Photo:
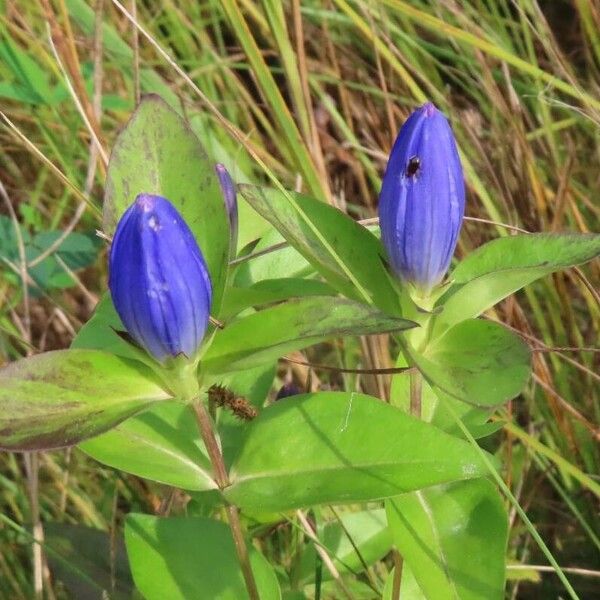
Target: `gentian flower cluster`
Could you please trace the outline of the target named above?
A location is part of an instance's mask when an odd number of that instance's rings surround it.
[[[411,114],[401,129],[391,152],[384,177],[380,195],[379,212],[382,241],[392,268],[400,279],[413,285],[423,297],[428,295],[435,286],[440,283],[447,271],[456,246],[464,214],[465,198],[464,177],[456,144],[450,125],[442,113],[432,103],[426,103]]]

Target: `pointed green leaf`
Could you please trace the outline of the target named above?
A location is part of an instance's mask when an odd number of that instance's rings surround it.
[[[202,361],[203,368],[208,372],[222,372],[255,366],[280,357],[285,353],[302,348],[336,337],[371,334],[402,330],[415,326],[414,322],[388,316],[372,307],[339,297],[311,297],[289,301],[239,319],[217,332],[213,341]]]
[[[105,431],[156,402],[169,397],[150,370],[141,365],[104,352],[91,350],[61,350],[42,354],[17,361],[0,370],[0,448],[15,451],[49,449],[72,445]]]
[[[213,289],[213,315],[218,313],[226,279],[229,254],[229,225],[226,210],[214,168],[198,139],[185,121],[158,96],[149,94],[143,98],[127,125],[119,135],[112,151],[107,175],[103,219],[106,233],[112,233],[119,218],[139,193],[158,194],[170,200],[182,215],[194,234],[205,258],[210,272]]]
[[[289,278],[269,279],[259,281],[248,287],[228,287],[221,313],[221,319],[238,314],[247,307],[257,307],[298,297],[336,295],[336,291],[324,282],[317,280],[287,277]]]
[[[126,420],[107,432],[80,445],[81,449],[99,462],[129,473],[168,485],[193,491],[202,491],[217,488],[211,474],[212,470],[204,446],[200,440],[195,419],[189,407],[175,402],[157,404],[141,414]]]
[[[475,317],[516,291],[539,278],[558,270],[587,262],[600,254],[600,234],[550,234],[549,233],[509,236],[494,240],[477,249],[458,264],[455,270],[451,273],[452,287],[439,303],[444,308],[435,322],[434,335],[439,334],[458,322]]]
[[[389,524],[394,542],[427,598],[438,600],[501,600],[504,596],[505,558],[508,530],[508,519],[501,497],[492,483],[482,478],[450,484],[399,496],[386,503]]]
[[[529,377],[530,371],[530,352],[526,343],[518,336],[498,323],[477,319],[460,322],[439,338],[433,340],[422,354],[415,351],[406,344],[406,348],[414,362],[432,386],[436,386],[451,396],[476,406],[489,407],[500,405],[515,397],[521,392]]]
[[[244,600],[248,597],[229,527],[223,522],[198,517],[190,518],[159,518],[149,515],[129,514],[126,521],[125,536],[128,555],[135,584],[146,600],[187,600],[199,598],[225,600]],[[261,600],[280,600],[281,594],[275,573],[267,561],[253,546],[249,544],[250,561]]]
[[[478,453],[467,443],[374,398],[358,393],[327,392],[287,398],[267,408],[248,426],[246,439],[231,469],[231,486],[224,491],[227,499],[243,508],[266,511],[286,510],[323,503],[348,503],[384,498],[444,482],[481,476],[488,472]]]
[[[290,192],[302,211],[318,230],[359,284],[367,293],[372,303],[393,314],[398,312],[398,296],[393,287],[385,267],[381,243],[372,233],[345,214],[333,207],[306,196]],[[281,192],[273,189],[242,185],[240,191],[250,204],[281,233],[288,242],[295,248],[319,271],[326,281],[348,297],[365,302],[366,299],[330,251]]]

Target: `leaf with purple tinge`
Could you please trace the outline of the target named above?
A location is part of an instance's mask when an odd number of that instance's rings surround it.
[[[316,296],[296,299],[274,306],[235,320],[217,332],[201,363],[201,368],[210,373],[228,372],[259,365],[278,358],[288,352],[304,348],[326,340],[338,337],[375,334],[408,329],[417,325],[411,321],[390,316],[373,307],[343,298],[327,296]]]
[[[120,358],[102,351],[90,350],[64,350],[49,352],[17,361],[0,370],[0,449],[16,451],[52,449],[73,445],[106,431],[120,422],[154,404],[170,397],[150,370],[139,363]]]

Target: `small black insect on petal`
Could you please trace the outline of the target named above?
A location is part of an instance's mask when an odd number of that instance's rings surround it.
[[[410,157],[406,168],[405,175],[407,177],[411,177],[416,176],[419,171],[421,165],[420,160],[418,156],[415,155]]]

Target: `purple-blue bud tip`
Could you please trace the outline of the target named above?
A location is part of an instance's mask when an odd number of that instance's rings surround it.
[[[238,208],[236,194],[236,187],[226,167],[218,162],[215,166],[216,173],[219,179],[221,190],[227,211],[229,220],[230,230],[230,255],[235,256],[237,248],[238,228]]]
[[[447,119],[432,103],[428,102],[413,112],[401,128],[390,155],[383,181],[379,202],[379,213],[382,241],[393,269],[402,280],[412,283],[423,293],[427,293],[442,280],[448,269],[456,246],[464,214],[465,198],[464,177],[454,136]]]
[[[142,346],[159,361],[182,354],[189,358],[193,357],[201,343],[207,328],[212,296],[212,291],[209,273],[200,249],[189,227],[176,209],[167,199],[156,195],[140,194],[118,222],[109,255],[109,285],[114,306],[128,332]]]
[[[293,383],[285,383],[280,389],[277,394],[275,400],[277,401],[289,397],[296,395],[301,394],[300,388]]]

